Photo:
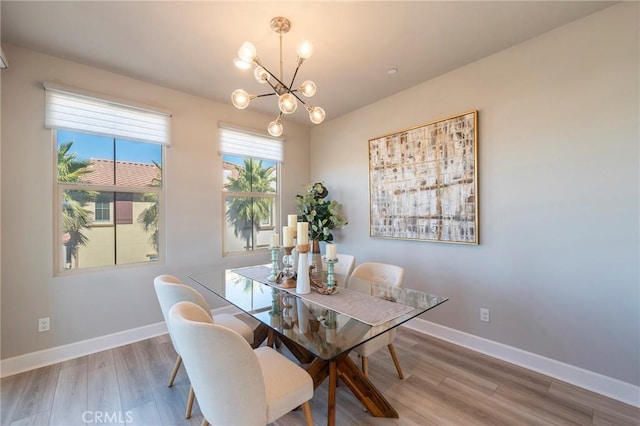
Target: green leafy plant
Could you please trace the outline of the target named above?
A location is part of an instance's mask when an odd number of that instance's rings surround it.
[[[298,214],[300,220],[309,222],[309,236],[310,240],[314,240],[331,242],[334,238],[331,230],[344,228],[348,223],[340,212],[342,205],[334,200],[327,199],[328,193],[328,189],[321,183],[317,182],[305,187],[306,193],[302,195],[296,195]]]
[[[254,233],[259,233],[261,221],[270,217],[272,202],[269,198],[265,198],[246,196],[248,197],[227,197],[228,208],[226,212],[227,223],[233,226],[234,235],[245,240],[245,249],[248,251],[252,249],[251,243]],[[262,160],[247,158],[242,165],[234,165],[238,177],[230,177],[225,187],[228,191],[237,192],[269,193],[272,189],[276,181],[275,166],[264,167]]]
[[[149,240],[157,254],[159,250],[159,214],[160,210],[158,193],[144,193],[142,196],[142,201],[152,203],[138,215],[137,221],[143,228],[145,232],[150,233]],[[162,187],[162,166],[155,161],[152,161],[158,172],[158,176],[153,178],[151,182],[151,186],[156,187]]]
[[[64,190],[63,194],[62,223],[62,231],[65,239],[64,244],[70,249],[75,269],[79,267],[79,246],[86,246],[89,240],[85,232],[90,231],[93,220],[93,213],[85,208],[87,204],[96,200],[98,193],[94,191],[78,190]],[[77,152],[71,152],[73,140],[60,145],[57,154],[58,182],[78,183],[84,175],[92,172],[89,168],[91,161],[79,159]]]

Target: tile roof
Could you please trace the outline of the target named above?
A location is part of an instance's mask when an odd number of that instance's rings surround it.
[[[233,177],[231,178],[236,178],[240,175],[235,164],[230,162],[224,161],[222,162],[223,168],[223,174],[224,182],[227,183],[227,179]]]
[[[119,186],[142,187],[148,187],[157,186],[155,179],[161,179],[161,172],[154,164],[142,163],[119,161],[115,161],[115,175],[117,179],[115,184]],[[114,160],[101,159],[91,159],[91,164],[86,168],[92,172],[83,175],[80,181],[84,183],[99,185],[114,185]]]

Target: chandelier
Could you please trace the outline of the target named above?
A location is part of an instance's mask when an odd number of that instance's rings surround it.
[[[302,100],[299,94],[307,98],[313,96],[316,92],[316,84],[310,80],[306,80],[298,87],[294,87],[296,76],[304,60],[309,58],[313,52],[313,46],[310,42],[304,41],[297,48],[297,64],[289,86],[284,83],[283,73],[282,36],[290,30],[292,24],[286,17],[274,17],[270,23],[271,29],[280,35],[280,71],[277,77],[258,59],[255,46],[248,41],[243,43],[238,52],[238,56],[233,63],[240,69],[250,69],[255,63],[254,76],[260,84],[268,84],[273,92],[258,95],[250,94],[242,89],[234,90],[231,96],[233,105],[239,109],[245,109],[253,99],[276,95],[278,99],[279,114],[275,120],[270,122],[267,129],[272,136],[277,137],[283,134],[282,115],[295,113],[298,105],[298,101],[302,104],[309,114],[310,121],[315,124],[321,124],[325,117],[325,111],[320,107],[315,107]]]

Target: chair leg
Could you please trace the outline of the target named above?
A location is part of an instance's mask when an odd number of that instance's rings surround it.
[[[190,386],[190,389],[188,399],[185,416],[185,419],[189,419],[191,416],[192,408],[195,397],[195,394],[192,386]]]
[[[394,362],[399,377],[402,381],[404,378],[403,373],[396,353],[395,348],[391,342],[388,346],[389,351]]]
[[[365,356],[361,356],[362,370],[364,376],[367,377],[368,377],[368,358]]]
[[[169,381],[167,386],[171,388],[173,384],[179,368],[182,362],[182,359],[180,355],[178,355],[172,372],[170,376]]]
[[[309,400],[301,405],[302,408],[304,413],[307,426],[314,426],[314,424],[310,407]]]
[[[205,419],[204,418],[201,424],[201,426],[209,426],[209,424],[207,420]]]

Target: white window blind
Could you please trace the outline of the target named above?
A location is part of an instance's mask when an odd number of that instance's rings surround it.
[[[45,127],[52,129],[59,129],[84,132],[117,137],[138,141],[169,145],[170,139],[170,114],[149,110],[83,94],[77,93],[45,83]]]
[[[219,147],[220,153],[225,154],[275,161],[281,163],[283,162],[283,141],[281,140],[255,134],[227,128],[220,127],[220,142]]]

